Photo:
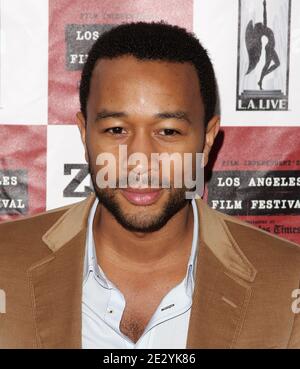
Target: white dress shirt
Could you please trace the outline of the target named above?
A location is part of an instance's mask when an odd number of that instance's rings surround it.
[[[106,276],[97,262],[92,226],[95,213],[98,203],[97,197],[89,214],[87,231],[83,281],[82,308],[82,348],[125,349],[133,348],[154,349],[181,349],[186,348],[186,344],[192,301],[198,249],[198,212],[195,200],[192,200],[192,205],[194,217],[193,240],[185,278],[164,296],[146,327],[142,335],[136,343],[121,332],[119,326],[125,306],[124,296],[121,292]]]

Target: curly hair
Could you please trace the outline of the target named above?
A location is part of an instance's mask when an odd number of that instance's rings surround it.
[[[181,63],[191,63],[196,69],[199,81],[201,95],[205,111],[204,118],[206,125],[213,116],[215,112],[217,100],[217,88],[214,70],[210,59],[207,52],[193,33],[188,32],[186,29],[160,21],[161,22],[136,22],[121,24],[105,32],[98,38],[89,51],[88,56],[82,71],[79,91],[80,99],[80,109],[86,121],[87,119],[87,104],[89,93],[92,73],[96,63],[99,59],[111,59],[125,55],[129,55],[133,56],[139,60],[157,60]]]

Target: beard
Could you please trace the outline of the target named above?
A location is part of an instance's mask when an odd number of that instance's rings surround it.
[[[129,231],[133,232],[148,233],[160,230],[173,216],[187,205],[192,200],[186,199],[185,195],[187,190],[185,187],[181,188],[176,188],[172,187],[163,189],[168,192],[166,203],[159,210],[154,213],[150,211],[149,206],[137,206],[137,210],[133,214],[125,211],[118,200],[118,188],[115,189],[109,188],[104,189],[97,186],[94,174],[90,167],[91,178],[95,193],[100,203],[104,206],[123,228]]]
[[[175,214],[187,205],[189,201],[185,197],[185,189],[166,189],[169,193],[167,201],[157,214],[151,214],[147,209],[148,206],[144,206],[141,211],[137,211],[133,214],[127,213],[123,210],[118,201],[116,195],[116,190],[112,189],[100,189],[95,186],[95,193],[98,198],[100,203],[112,214],[119,224],[129,231],[134,232],[150,233],[151,232],[157,231],[163,227]]]

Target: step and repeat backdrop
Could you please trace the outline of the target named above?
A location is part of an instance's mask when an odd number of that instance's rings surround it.
[[[213,151],[207,171],[205,199],[212,208],[245,220],[256,226],[300,244],[300,11],[300,0],[84,0],[0,0],[0,221],[15,219],[79,201],[85,198],[91,190],[89,177],[78,129],[75,123],[75,114],[79,109],[78,86],[81,70],[91,46],[101,33],[122,22],[162,20],[182,26],[195,33],[209,53],[215,68],[219,91],[219,106],[222,128]]]

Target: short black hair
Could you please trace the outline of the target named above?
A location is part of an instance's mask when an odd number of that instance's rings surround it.
[[[187,31],[187,30],[176,25],[170,25],[163,21],[158,22],[136,22],[121,24],[105,32],[98,38],[89,51],[87,59],[83,67],[80,84],[80,109],[86,121],[87,119],[87,103],[89,94],[91,77],[96,63],[99,59],[111,59],[122,56],[130,55],[140,60],[158,60],[181,63],[186,62],[191,63],[196,69],[199,79],[201,96],[203,101],[205,112],[205,126],[214,115],[217,101],[217,88],[214,70],[210,59],[207,52],[193,33]]]

